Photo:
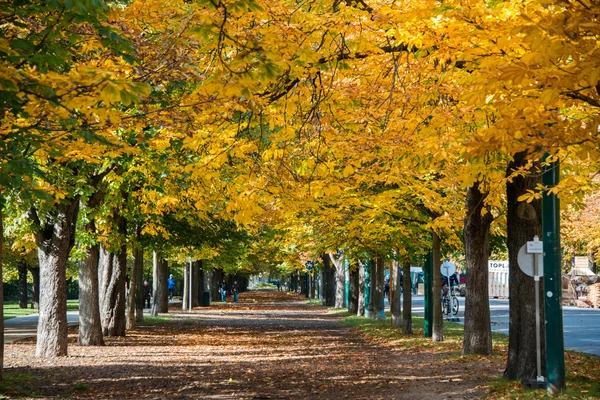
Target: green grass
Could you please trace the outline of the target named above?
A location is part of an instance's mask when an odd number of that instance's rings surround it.
[[[7,319],[24,316],[37,313],[39,310],[29,308],[23,309],[19,308],[19,302],[17,301],[4,302],[4,319]],[[67,300],[67,310],[70,311],[79,310],[79,300]]]
[[[461,355],[464,328],[460,324],[444,321],[444,342],[433,342],[428,338],[423,337],[423,317],[413,316],[413,336],[402,335],[401,330],[391,327],[390,314],[386,313],[386,321],[378,321],[348,314],[341,323],[346,326],[350,326],[377,340],[384,342],[400,341],[407,350],[413,348],[417,353],[424,350],[434,352],[445,352],[444,358],[449,361],[481,362],[485,363],[492,359],[505,358],[508,347],[508,336],[497,333],[492,333],[493,347],[493,356]],[[545,390],[531,390],[526,388],[519,382],[509,381],[500,377],[491,379],[488,385],[488,399],[517,399],[522,400],[545,399],[574,399],[583,400],[600,398],[600,357],[572,351],[566,351],[565,356],[566,380],[567,390],[558,396],[551,397]]]
[[[161,315],[154,317],[156,316],[144,316],[144,320],[142,324],[145,325],[152,325],[169,324],[172,320],[171,316],[167,314],[161,314]]]
[[[0,381],[0,399],[17,398],[23,398],[40,397],[34,390],[35,379],[31,373],[17,372],[5,372],[3,376],[3,380]]]
[[[74,390],[79,391],[88,391],[90,386],[83,382],[77,382],[73,387]]]
[[[322,306],[323,304],[324,303],[320,300],[316,299],[310,299],[305,302],[310,305],[315,305]]]

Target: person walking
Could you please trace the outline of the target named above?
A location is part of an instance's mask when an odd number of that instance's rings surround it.
[[[222,298],[222,302],[226,302],[227,286],[227,285],[224,279],[220,284],[219,288]]]
[[[170,300],[174,299],[173,298],[174,293],[175,289],[176,281],[173,276],[172,274],[171,274],[168,280],[168,289]]]
[[[234,281],[231,291],[234,297],[234,303],[237,303],[238,301],[239,288],[237,282],[238,281]]]
[[[281,291],[281,284],[279,280],[276,282],[277,290],[280,291]]]
[[[144,306],[147,302],[147,308],[150,308],[151,292],[151,287],[146,280],[145,282],[144,280],[143,289],[143,297],[142,297]]]

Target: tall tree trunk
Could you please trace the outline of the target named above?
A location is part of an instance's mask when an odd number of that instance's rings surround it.
[[[331,262],[329,255],[325,254],[323,258],[325,277],[325,282],[324,286],[325,292],[325,306],[330,307],[335,307],[335,269]]]
[[[104,345],[101,320],[100,316],[98,271],[100,254],[100,246],[96,244],[87,248],[85,252],[85,259],[80,263],[79,272],[79,315],[78,344],[82,346],[99,346]],[[95,231],[95,225],[93,220],[88,225],[86,229],[91,232]]]
[[[467,285],[469,292],[465,300],[464,329],[463,354],[476,354],[489,355],[492,351],[492,345],[488,280],[489,229],[493,220],[492,215],[488,212],[483,216],[484,202],[487,195],[480,191],[480,182],[476,183],[468,189],[466,199],[466,216],[464,222],[464,232],[465,254],[467,269]]]
[[[406,260],[403,264],[403,307],[402,330],[402,334],[413,334],[412,325],[412,289],[411,280],[410,261]]]
[[[103,247],[101,250],[104,254],[102,258],[103,284],[101,308],[102,329],[105,336],[125,336],[125,286],[126,264],[126,246],[123,245],[118,254],[111,253]]]
[[[365,316],[365,283],[366,285],[365,276],[365,267],[363,263],[359,261],[358,264],[358,295],[357,316]]]
[[[432,287],[433,315],[432,337],[432,341],[444,341],[443,332],[443,318],[441,306],[441,286],[442,280],[440,266],[441,268],[441,246],[440,239],[436,232],[433,232],[433,241],[432,245],[433,257],[433,283]]]
[[[31,305],[31,309],[39,309],[39,295],[40,283],[39,285],[40,277],[40,272],[39,267],[33,266],[29,266],[29,270],[32,276],[33,284],[32,283]]]
[[[142,288],[142,283],[140,279],[140,274],[138,270],[143,267],[139,262],[140,256],[139,254],[141,250],[138,247],[139,243],[137,235],[137,227],[136,229],[136,236],[132,248],[132,252],[133,262],[131,272],[127,303],[126,320],[126,329],[133,329],[136,321],[136,311],[139,306],[139,299],[140,295],[138,293]]]
[[[27,272],[27,262],[24,260],[19,260],[17,267],[18,271],[19,293],[20,294],[19,299],[19,308],[24,309],[28,308],[28,295]]]
[[[224,275],[222,270],[216,269],[209,273],[209,279],[208,279],[210,286],[210,291],[211,301],[217,302],[221,302],[221,295],[219,291],[219,287],[220,283],[223,279]]]
[[[151,315],[156,316],[160,313],[168,313],[168,263],[156,252],[154,252],[153,259],[154,272],[153,273],[153,294]]]
[[[79,196],[59,204],[53,213],[46,214],[44,224],[39,219],[37,212],[32,208],[30,215],[38,230],[35,233],[40,270],[40,285],[42,289],[40,295],[38,327],[37,332],[36,356],[43,357],[67,356],[67,327],[66,304],[66,265],[70,251],[74,245],[77,215],[79,211]]]
[[[380,256],[377,256],[374,263],[375,270],[372,276],[374,278],[372,286],[374,313],[375,313],[374,318],[381,320],[386,319],[383,313],[384,309],[384,289],[385,271],[385,267],[384,258]]]
[[[144,280],[143,276],[144,262],[144,252],[141,241],[141,230],[142,228],[139,224],[136,228],[134,252],[133,255],[133,261],[136,278],[135,295],[136,302],[135,311],[135,321],[139,323],[143,321],[144,318],[143,313],[144,304],[143,289],[143,284]]]
[[[391,279],[390,302],[390,309],[392,317],[392,326],[396,328],[401,328],[402,326],[401,291],[400,274],[401,276],[400,265],[398,261],[394,260],[392,263]]]
[[[350,290],[349,297],[348,312],[352,314],[357,314],[358,310],[359,300],[359,268],[357,264],[355,264],[350,266],[349,270],[350,276]]]
[[[182,303],[182,311],[188,311],[188,307],[191,311],[191,307],[189,307],[190,300],[189,293],[189,285],[191,284],[190,279],[191,281],[190,267],[189,263],[185,263],[187,264],[184,264],[183,274],[184,280],[183,288]]]
[[[330,252],[329,257],[335,269],[334,273],[335,281],[335,293],[334,308],[345,308],[345,272],[344,263],[345,263],[343,254],[338,256],[337,256]]]
[[[200,305],[200,301],[199,301],[201,293],[200,286],[200,273],[201,261],[194,261],[192,267],[192,307],[197,307]]]
[[[510,269],[509,274],[509,351],[504,377],[512,380],[533,379],[537,376],[536,359],[535,305],[535,292],[534,279],[524,274],[518,266],[517,258],[520,247],[537,235],[541,237],[542,228],[541,223],[541,200],[535,200],[530,203],[519,202],[518,197],[530,190],[535,190],[537,185],[541,183],[541,174],[529,176],[521,176],[513,177],[507,184],[507,243]],[[527,153],[517,153],[508,167],[507,177],[515,170],[527,165]],[[543,322],[541,328],[542,375],[545,375],[545,332]],[[544,307],[540,309],[540,320],[544,322]],[[540,304],[543,304],[543,290],[540,290]],[[543,279],[539,285],[543,289]]]

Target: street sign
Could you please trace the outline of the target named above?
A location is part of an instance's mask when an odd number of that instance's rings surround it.
[[[314,262],[312,261],[307,261],[305,264],[307,270],[309,271],[313,269],[314,267]]]
[[[543,242],[538,240],[533,240],[535,241],[528,241],[527,244],[527,253],[538,254],[542,254],[543,252]]]
[[[456,272],[456,268],[455,264],[449,261],[444,261],[446,262],[442,263],[440,269],[443,276],[449,277],[455,274]]]
[[[543,257],[537,253],[527,253],[527,244],[524,244],[520,249],[518,253],[518,265],[522,272],[529,276],[533,277],[537,276],[539,277],[543,276]],[[537,259],[537,271],[534,269]]]

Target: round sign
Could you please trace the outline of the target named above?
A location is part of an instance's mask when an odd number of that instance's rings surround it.
[[[442,262],[440,269],[443,276],[449,277],[455,274],[456,272],[456,267],[454,263],[447,261],[443,263]]]
[[[533,253],[527,253],[527,244],[525,243],[519,250],[518,254],[518,258],[517,262],[522,272],[529,276],[534,277],[534,264],[535,258]]]
[[[305,264],[307,270],[311,271],[314,267],[314,262],[312,261],[307,261]]]

